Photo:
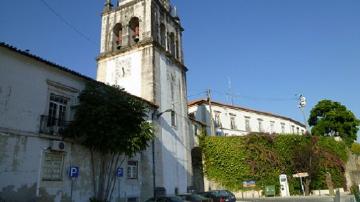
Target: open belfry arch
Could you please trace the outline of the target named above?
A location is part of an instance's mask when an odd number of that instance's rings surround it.
[[[143,177],[142,187],[145,192],[152,192],[155,188],[162,187],[166,188],[166,194],[185,193],[188,187],[193,185],[192,180],[190,137],[187,114],[186,68],[184,62],[182,43],[182,33],[183,29],[175,7],[167,0],[125,0],[119,1],[115,4],[109,0],[107,0],[102,15],[101,40],[100,54],[98,58],[97,80],[112,85],[118,85],[133,95],[143,98],[159,106],[158,113],[152,117],[156,130],[156,139],[153,147],[149,148],[148,155],[142,154],[141,170]]]

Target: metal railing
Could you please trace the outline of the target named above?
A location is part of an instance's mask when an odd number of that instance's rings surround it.
[[[64,131],[69,124],[71,122],[60,119],[59,119],[55,117],[45,116],[47,115],[41,115],[40,120],[40,128],[39,132],[45,134],[57,136],[61,136],[64,132]]]

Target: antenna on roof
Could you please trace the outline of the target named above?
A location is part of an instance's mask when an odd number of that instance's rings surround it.
[[[229,77],[227,77],[228,81],[228,91],[227,95],[230,103],[232,105],[234,105],[234,95],[232,91],[232,87],[231,78]]]

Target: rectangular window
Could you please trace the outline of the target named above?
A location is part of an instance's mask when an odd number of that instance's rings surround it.
[[[176,113],[173,109],[171,112],[171,125],[174,127],[176,127]]]
[[[216,128],[221,128],[221,123],[220,118],[221,112],[215,111],[214,113],[215,115],[214,124]]]
[[[138,162],[136,161],[128,161],[127,172],[127,178],[130,179],[137,179],[138,177]]]
[[[247,132],[251,132],[250,121],[250,117],[245,117],[245,129]]]
[[[295,134],[295,126],[293,125],[291,126],[292,134]]]
[[[236,130],[237,129],[235,120],[235,116],[231,115],[230,118],[230,128],[234,130]]]
[[[297,130],[297,134],[300,134],[300,130],[298,126],[296,129]]]
[[[258,128],[259,132],[264,132],[263,127],[263,120],[262,119],[258,119]]]
[[[274,121],[270,121],[270,133],[274,133],[275,132],[274,128],[275,122]]]
[[[281,123],[281,131],[284,135],[285,133],[285,123]]]
[[[70,99],[66,97],[54,93],[50,93],[48,108],[48,114],[44,115],[41,116],[40,125],[40,133],[43,133],[53,135],[60,135],[64,130],[67,125],[68,122],[67,122],[70,115],[69,111],[70,107],[67,105],[70,103]]]
[[[199,135],[198,128],[197,124],[195,122],[194,128],[194,132],[196,136]]]
[[[62,152],[45,152],[44,155],[44,159],[42,169],[42,180],[45,181],[62,181],[63,166],[64,160],[64,153]]]
[[[176,79],[174,74],[171,74],[170,77],[170,90],[171,100],[174,104],[175,94],[175,83]]]
[[[53,126],[60,126],[60,127],[65,125],[67,108],[67,104],[69,99],[65,97],[51,93],[50,96],[49,105],[48,118],[47,125],[48,127]]]

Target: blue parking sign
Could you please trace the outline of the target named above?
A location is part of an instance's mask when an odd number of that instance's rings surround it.
[[[71,166],[69,170],[69,177],[73,178],[77,178],[79,175],[79,167],[73,166]]]
[[[119,167],[118,169],[117,167],[116,176],[119,177],[123,177],[123,168]]]

